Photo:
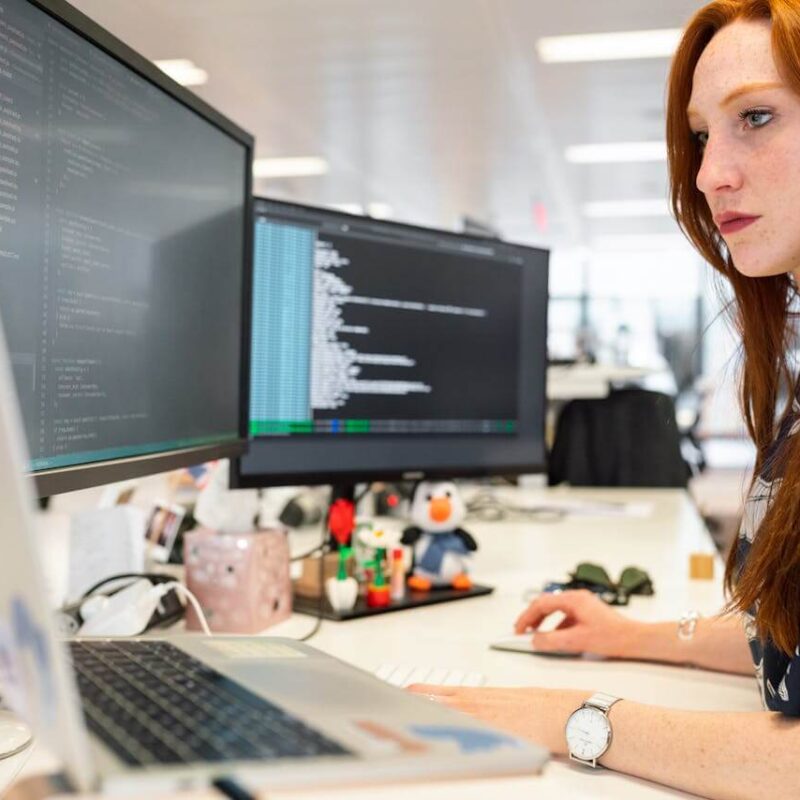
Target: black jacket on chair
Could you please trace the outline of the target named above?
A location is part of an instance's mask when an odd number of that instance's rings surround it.
[[[690,471],[680,453],[680,439],[673,400],[668,395],[639,389],[622,389],[602,399],[577,399],[566,403],[559,416],[553,448],[549,460],[549,484],[554,485],[565,482],[575,486],[664,487],[686,487]]]

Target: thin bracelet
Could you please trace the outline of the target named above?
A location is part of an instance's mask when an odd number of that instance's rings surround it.
[[[679,619],[677,629],[678,638],[684,641],[690,641],[693,637],[699,620],[701,616],[697,610],[691,610],[684,613]]]

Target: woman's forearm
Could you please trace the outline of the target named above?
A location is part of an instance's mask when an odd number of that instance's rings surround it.
[[[623,700],[612,706],[609,715],[613,737],[610,749],[599,759],[601,766],[715,800],[753,800],[757,798],[800,798],[800,775],[795,754],[800,753],[800,720],[769,712],[701,712],[680,710]],[[531,690],[545,694],[538,707],[546,722],[542,725],[533,724],[532,730],[512,729],[548,747],[553,755],[568,756],[564,728],[570,714],[593,693],[570,690]],[[525,706],[519,700],[516,707]]]
[[[734,616],[720,616],[699,620],[693,636],[688,640],[683,640],[677,636],[677,622],[653,623],[642,623],[638,625],[635,634],[628,639],[621,657],[626,658],[658,661],[679,664],[687,664],[707,669],[738,674],[753,674],[753,664],[740,618]]]
[[[613,734],[610,748],[599,758],[600,764],[616,771],[716,800],[753,800],[757,798],[800,798],[800,775],[795,754],[800,753],[800,718],[789,718],[770,712],[704,712],[680,710],[638,703],[624,698],[611,706],[608,714]],[[474,715],[491,725],[545,746],[555,755],[568,756],[565,728],[569,716],[592,695],[592,691],[525,688],[472,688],[417,685],[412,690],[436,699],[451,708]]]
[[[613,742],[600,763],[609,768],[716,800],[749,800],[762,797],[787,798],[800,796],[800,775],[795,754],[800,753],[800,720],[768,712],[737,713],[681,711],[623,701],[614,705],[609,715],[613,731]]]

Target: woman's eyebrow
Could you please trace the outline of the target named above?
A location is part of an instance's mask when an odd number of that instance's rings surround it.
[[[743,96],[756,91],[761,91],[784,88],[784,84],[776,81],[768,81],[766,82],[753,82],[741,85],[729,92],[719,104],[720,108],[725,108]],[[687,109],[687,117],[703,117],[698,111],[690,106]]]
[[[760,91],[783,88],[783,84],[779,82],[774,81],[770,82],[756,82],[745,84],[733,90],[726,96],[720,104],[720,107],[724,108],[744,95],[756,91]]]

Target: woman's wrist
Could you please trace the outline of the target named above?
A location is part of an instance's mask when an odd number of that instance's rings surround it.
[[[638,660],[651,660],[657,658],[653,654],[656,644],[655,640],[658,635],[656,630],[658,626],[654,624],[632,620],[626,620],[621,628],[612,651],[608,655],[615,658]]]
[[[546,690],[549,695],[545,713],[541,720],[543,728],[534,732],[531,737],[535,741],[548,749],[554,756],[568,756],[565,731],[567,721],[570,715],[584,703],[593,693],[592,691],[572,690]]]
[[[652,623],[636,622],[626,646],[625,658],[640,660],[688,664],[692,663],[691,654],[691,643],[679,638],[677,632],[678,628],[675,622]]]

